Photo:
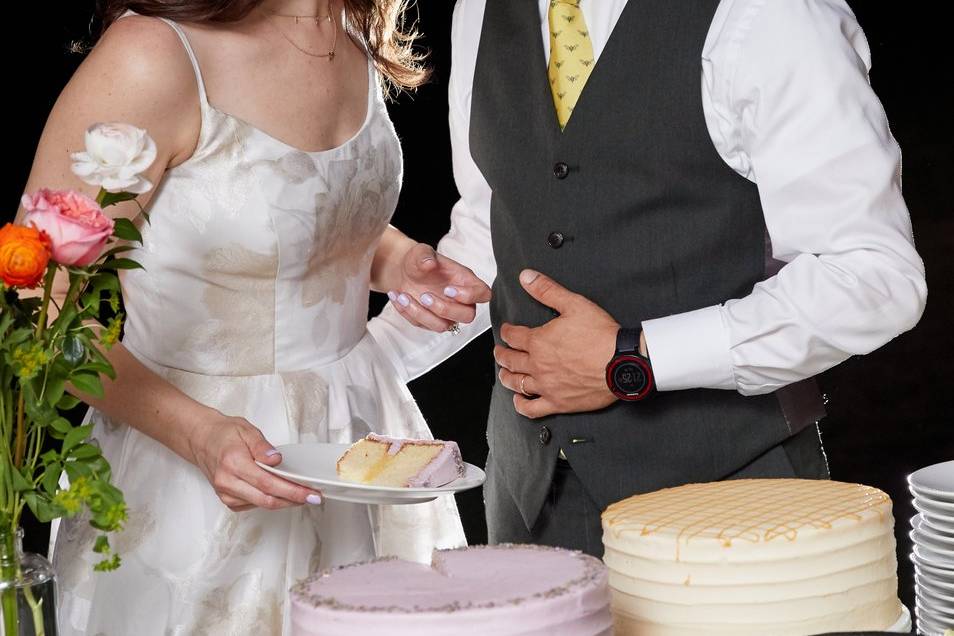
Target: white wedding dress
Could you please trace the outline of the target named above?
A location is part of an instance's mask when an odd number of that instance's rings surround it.
[[[127,314],[125,346],[148,367],[193,398],[228,415],[248,418],[273,445],[297,442],[352,442],[372,430],[394,436],[429,437],[430,433],[405,385],[367,328],[370,262],[398,200],[402,171],[400,146],[388,116],[373,67],[369,64],[367,114],[361,129],[342,146],[322,152],[303,152],[208,104],[197,60],[180,25],[167,21],[179,34],[194,65],[199,85],[201,132],[193,157],[167,172],[151,203],[150,224],[143,225],[144,246],[130,254],[146,269],[124,272],[122,280]],[[94,435],[112,465],[114,483],[124,491],[129,508],[129,523],[112,541],[124,563],[115,573],[94,573],[92,548],[96,533],[83,517],[62,522],[52,550],[58,578],[61,634],[99,636],[288,635],[287,589],[297,580],[319,569],[389,554],[427,560],[432,548],[464,545],[464,537],[453,498],[445,497],[424,505],[371,507],[332,501],[280,511],[231,512],[221,503],[200,471],[151,438],[93,411]]]

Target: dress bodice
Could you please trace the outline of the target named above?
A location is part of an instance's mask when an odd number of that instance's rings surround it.
[[[216,109],[208,100],[198,61],[181,26],[167,20],[178,33],[192,61],[198,82],[202,129],[192,157],[167,171],[149,205],[150,222],[142,224],[143,245],[131,254],[145,269],[123,272],[122,282],[127,315],[125,344],[136,353],[161,365],[207,375],[260,375],[313,368],[341,358],[365,335],[371,259],[396,206],[402,175],[401,147],[390,122],[373,65],[368,64],[368,95],[363,125],[349,140],[336,148],[315,152],[301,151],[240,119]]]

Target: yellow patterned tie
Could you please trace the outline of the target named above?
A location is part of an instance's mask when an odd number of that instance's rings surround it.
[[[548,70],[548,76],[560,126],[564,128],[570,117],[594,65],[594,56],[591,42],[583,13],[579,6],[580,0],[550,0],[548,15],[550,35],[550,56]]]

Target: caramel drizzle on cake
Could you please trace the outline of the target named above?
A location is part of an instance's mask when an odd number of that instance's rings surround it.
[[[881,490],[868,486],[838,482],[785,479],[771,480],[740,480],[682,486],[641,495],[610,505],[605,514],[608,526],[615,536],[634,530],[641,536],[657,534],[676,534],[677,545],[695,540],[715,540],[728,548],[737,540],[753,543],[767,542],[779,539],[796,540],[799,531],[807,528],[828,529],[839,520],[853,519],[859,521],[867,514],[876,514],[882,518],[890,508],[890,498]]]

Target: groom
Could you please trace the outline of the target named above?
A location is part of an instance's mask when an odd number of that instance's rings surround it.
[[[486,501],[490,540],[556,544],[602,555],[600,513],[608,504],[634,494],[687,483],[746,477],[828,477],[816,423],[825,413],[812,377],[852,355],[870,352],[918,322],[927,292],[899,182],[900,154],[867,79],[869,48],[852,13],[842,1],[676,0],[459,0],[455,15],[450,100],[455,176],[462,197],[439,251],[469,265],[494,286],[490,310],[499,374],[490,409]],[[486,314],[453,336],[405,333],[395,310],[410,318],[442,310],[442,300],[428,307],[416,303],[390,308],[374,332],[396,352],[395,361],[408,378],[423,372],[487,325]]]

